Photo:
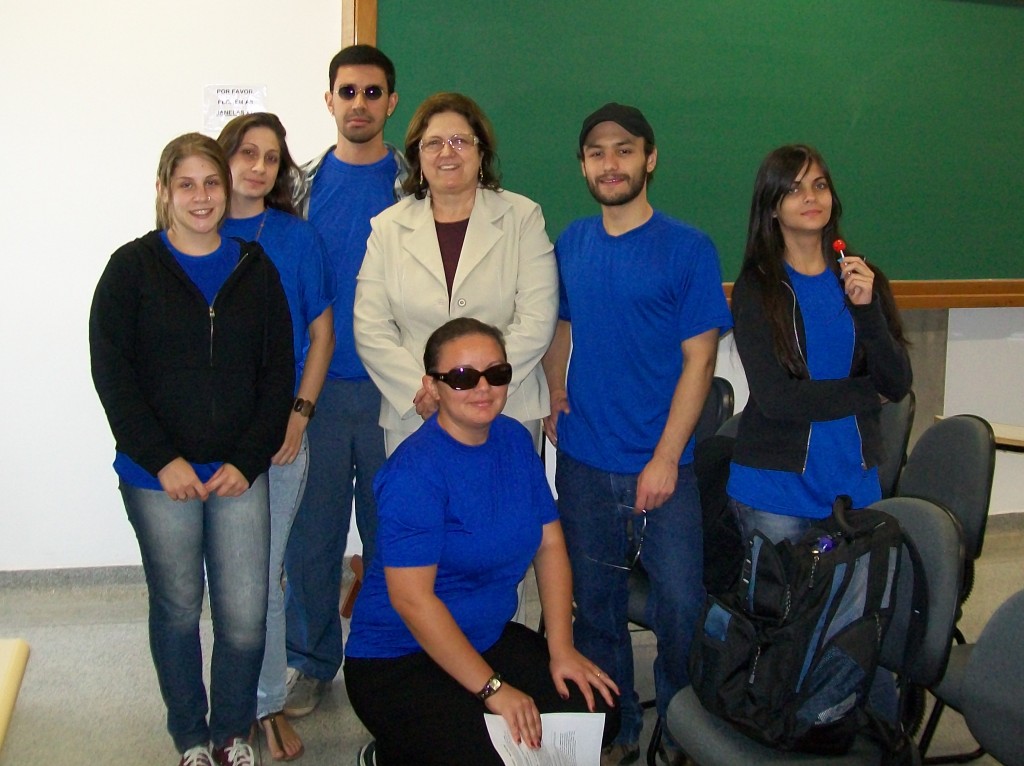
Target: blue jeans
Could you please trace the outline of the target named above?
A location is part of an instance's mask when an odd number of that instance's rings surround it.
[[[168,716],[168,729],[179,752],[211,741],[219,746],[236,736],[247,737],[255,714],[257,685],[264,651],[269,546],[268,475],[262,474],[242,496],[227,499],[213,495],[206,501],[173,502],[166,493],[122,484],[120,488],[128,515],[138,539],[149,592],[149,627],[151,651]],[[204,587],[204,560],[209,586],[214,635],[209,708],[204,683],[199,627]]]
[[[266,644],[257,694],[257,717],[262,717],[282,710],[287,696],[286,679],[287,672],[286,633],[283,580],[285,550],[294,518],[305,489],[309,458],[308,439],[304,434],[299,452],[291,465],[272,465],[269,471],[270,499],[270,553],[266,631]]]
[[[785,539],[796,543],[808,529],[816,523],[817,519],[775,513],[768,511],[759,510],[729,497],[729,507],[737,521],[742,541],[747,542],[756,530],[773,543],[777,543]]]
[[[286,587],[286,629],[288,665],[310,677],[332,682],[344,659],[339,608],[343,561],[354,495],[357,527],[362,541],[364,558],[368,563],[374,552],[377,521],[376,505],[373,494],[373,479],[385,460],[383,431],[378,424],[381,396],[371,380],[327,379],[317,403],[317,412],[306,430],[309,441],[309,471],[304,495],[294,520],[285,555]]]
[[[616,743],[637,743],[642,727],[642,712],[634,685],[632,646],[627,617],[629,571],[609,566],[608,562],[627,561],[629,540],[618,506],[628,490],[635,490],[637,475],[615,474],[592,468],[559,451],[556,472],[558,505],[572,568],[576,608],[574,639],[577,649],[611,675],[619,687],[622,724]],[[689,683],[687,664],[692,637],[704,602],[702,524],[699,496],[692,465],[680,466],[675,493],[659,508],[648,511],[639,557],[650,578],[651,590],[647,618],[658,640],[654,672],[658,714],[663,718],[671,696]]]

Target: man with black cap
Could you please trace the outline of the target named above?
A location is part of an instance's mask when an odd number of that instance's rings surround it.
[[[602,766],[634,763],[638,760],[642,713],[633,685],[633,657],[627,622],[627,583],[630,569],[641,560],[651,580],[652,624],[659,645],[654,667],[658,714],[663,717],[670,698],[689,681],[687,666],[690,641],[703,603],[701,511],[692,465],[694,429],[713,376],[719,335],[731,327],[716,250],[707,235],[652,208],[646,193],[658,160],[653,129],[639,109],[611,102],[585,118],[579,138],[581,169],[591,194],[601,206],[601,215],[576,221],[559,237],[556,248],[561,284],[559,319],[554,340],[543,361],[551,396],[551,415],[545,421],[546,436],[558,447],[556,478],[559,509],[572,565],[577,613],[573,632],[577,648],[610,673],[621,690],[622,727],[615,743],[602,753]],[[683,764],[686,757],[666,739],[660,754],[666,764]]]

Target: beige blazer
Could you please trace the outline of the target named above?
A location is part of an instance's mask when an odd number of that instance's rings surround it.
[[[540,206],[523,196],[506,191],[497,192],[480,188],[471,214],[452,289],[450,303],[429,197],[419,200],[409,196],[372,219],[365,257],[358,275],[354,311],[354,332],[357,352],[383,396],[380,425],[386,429],[410,432],[421,422],[412,402],[423,381],[423,348],[431,332],[451,318],[470,316],[500,328],[505,336],[508,358],[514,370],[504,413],[522,422],[542,418],[549,413],[549,396],[540,361],[551,340],[557,319],[558,295],[557,267]]]

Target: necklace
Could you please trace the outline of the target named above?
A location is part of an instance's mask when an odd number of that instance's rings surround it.
[[[254,240],[255,242],[259,242],[266,220],[269,209],[265,209],[256,232]]]

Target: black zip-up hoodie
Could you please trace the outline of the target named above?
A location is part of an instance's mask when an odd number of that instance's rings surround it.
[[[892,337],[877,294],[869,305],[859,306],[847,302],[854,324],[855,344],[849,377],[835,380],[811,380],[808,375],[794,376],[780,363],[775,355],[771,328],[764,310],[763,295],[760,283],[744,271],[736,281],[732,296],[735,341],[750,389],[750,397],[742,413],[733,458],[739,464],[757,468],[802,473],[805,465],[812,421],[826,421],[856,415],[865,467],[877,466],[884,457],[879,423],[880,395],[897,402],[909,392],[913,380],[907,349]],[[788,277],[784,282],[792,297],[792,323],[801,354],[806,358],[806,340],[803,319]],[[876,279],[875,290],[884,289]]]
[[[294,388],[294,360],[290,312],[276,268],[258,243],[242,243],[239,261],[210,306],[155,231],[120,247],[110,258],[94,294],[89,323],[92,377],[119,449],[154,475],[178,456],[195,463],[222,461],[237,467],[250,484],[266,470],[284,438]]]

